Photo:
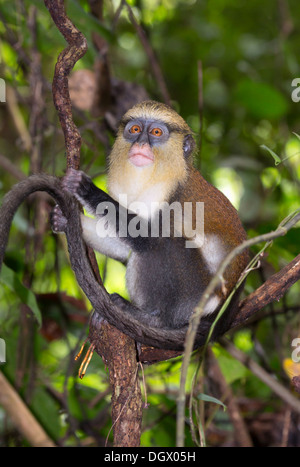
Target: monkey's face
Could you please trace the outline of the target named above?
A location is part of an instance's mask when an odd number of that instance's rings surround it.
[[[137,119],[131,120],[125,126],[123,134],[124,139],[130,143],[131,147],[128,153],[128,156],[130,163],[137,167],[145,167],[155,163],[155,153],[153,152],[153,148],[163,145],[169,140],[170,132],[167,125],[162,122],[154,120],[148,120],[141,118]]]
[[[172,109],[162,104],[151,101],[146,101],[129,110],[122,119],[114,146],[109,159],[108,187],[111,195],[117,199],[119,194],[129,194],[130,199],[143,199],[147,195],[150,199],[150,192],[152,197],[166,200],[168,196],[178,185],[186,180],[188,171],[188,166],[192,164],[192,154],[195,143],[191,135],[191,130],[181,117]]]

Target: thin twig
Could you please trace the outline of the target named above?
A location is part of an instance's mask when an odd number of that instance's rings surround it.
[[[29,152],[32,146],[32,142],[31,137],[29,132],[23,115],[19,106],[17,93],[15,89],[11,86],[6,86],[6,92],[7,96],[6,97],[7,107],[12,119],[21,142],[22,148]]]
[[[45,127],[45,114],[44,83],[41,66],[41,56],[38,50],[37,43],[37,10],[35,6],[31,5],[27,17],[27,27],[30,32],[31,38],[31,48],[29,73],[30,95],[30,107],[29,130],[32,143],[30,154],[30,169],[31,173],[40,173],[42,170],[42,143],[43,127]]]
[[[223,400],[227,407],[229,416],[232,422],[234,428],[235,434],[235,439],[239,447],[254,447],[246,425],[242,417],[237,403],[230,385],[228,385],[225,379],[218,362],[211,349],[210,348],[209,355],[209,373],[211,378],[219,388]]]
[[[199,129],[198,150],[198,155],[197,162],[200,163],[201,155],[202,142],[203,128],[203,76],[202,61],[198,60],[198,98],[199,120]]]
[[[55,447],[55,443],[50,439],[41,426],[20,397],[16,390],[10,384],[1,371],[0,374],[0,404],[12,420],[16,428],[33,447]]]
[[[6,157],[1,154],[0,155],[0,165],[3,169],[9,173],[18,180],[20,181],[25,179],[26,177],[26,175],[13,163]]]
[[[287,408],[284,415],[283,429],[282,434],[282,439],[280,447],[286,447],[288,446],[289,430],[290,432],[291,422],[291,418],[292,412],[290,408]]]
[[[221,343],[231,355],[245,366],[256,376],[262,381],[280,398],[287,404],[296,412],[300,415],[300,400],[292,394],[290,390],[286,388],[258,364],[246,354],[245,354],[231,343],[225,339],[221,338]]]

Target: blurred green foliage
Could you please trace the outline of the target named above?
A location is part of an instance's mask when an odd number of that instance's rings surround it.
[[[130,0],[130,4],[157,57],[174,106],[191,126],[201,147],[195,162],[206,178],[220,188],[231,200],[238,210],[250,237],[275,229],[282,219],[299,207],[300,145],[300,104],[291,100],[291,81],[300,75],[299,51],[300,3],[293,0],[237,2],[232,0]],[[108,377],[101,359],[95,355],[84,379],[78,380],[73,360],[74,352],[83,339],[86,328],[74,317],[78,312],[78,302],[89,310],[89,306],[79,290],[66,258],[64,240],[55,238],[50,232],[49,224],[33,261],[28,261],[28,251],[37,239],[32,218],[33,207],[27,204],[21,208],[15,218],[5,263],[11,272],[2,277],[0,292],[0,336],[7,342],[7,363],[1,368],[7,377],[17,384],[20,392],[51,437],[63,445],[104,445],[110,426]],[[51,95],[51,82],[56,60],[65,43],[41,1],[15,0],[11,2],[0,0],[0,75],[15,91],[18,101],[19,120],[29,129],[31,120],[30,70],[22,54],[30,61],[33,48],[40,54],[42,75],[44,80],[45,124],[42,130],[42,171],[62,176],[65,169],[64,145]],[[153,99],[162,100],[162,95],[146,53],[124,7],[119,12],[120,0],[104,1],[102,22],[92,17],[88,0],[68,0],[66,4],[70,17],[88,39],[89,49],[75,69],[93,69],[97,54],[92,42],[92,33],[96,32],[107,41],[111,76],[142,85]],[[270,307],[270,316],[235,334],[234,341],[237,346],[273,371],[283,382],[282,358],[289,357],[291,340],[299,334],[299,284],[295,284],[281,302]],[[178,360],[158,364],[145,370],[149,407],[144,413],[144,430],[141,441],[143,446],[175,446],[176,391],[179,383],[180,364]],[[231,384],[237,397],[258,399],[263,407],[276,412],[279,402],[272,404],[270,390],[216,344],[214,350],[227,383]],[[262,268],[249,276],[245,290],[247,294],[256,289],[265,278],[285,265],[299,253],[300,227],[273,243],[262,263]],[[30,157],[8,104],[0,103],[0,152],[26,175],[31,172]],[[82,167],[96,176],[105,172],[107,148],[94,134],[80,113],[74,113],[83,138]],[[124,266],[97,255],[107,290],[126,294]],[[220,444],[233,437],[228,414],[219,408],[207,435],[208,444]],[[26,445],[26,441],[18,438],[0,408],[0,445]],[[72,305],[60,300],[56,304],[49,301],[46,312],[39,300],[32,306],[33,295],[54,294],[59,290],[79,300]],[[49,333],[41,334],[34,318],[40,312],[59,328],[58,335],[49,341]],[[12,173],[0,168],[0,194],[1,198],[16,180]],[[34,6],[37,16],[36,38],[29,27]],[[228,433],[220,438],[209,437],[214,427]],[[203,87],[199,88],[198,65],[201,60],[203,70]],[[31,290],[25,299],[23,280]],[[203,114],[199,108],[199,94],[203,96]],[[96,179],[100,186],[105,186],[105,176]],[[187,428],[187,446],[193,444]],[[195,370],[196,362],[191,365],[190,381]],[[286,312],[274,317],[275,310]],[[20,315],[21,303],[27,306]]]

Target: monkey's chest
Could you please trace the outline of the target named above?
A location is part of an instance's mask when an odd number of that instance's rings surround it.
[[[126,276],[127,282],[127,286],[132,302],[137,306],[153,315],[160,315],[163,321],[166,325],[171,324],[174,326],[174,321],[182,324],[183,321],[187,321],[187,317],[197,304],[209,280],[209,272],[201,260],[201,256],[198,250],[185,248],[183,239],[160,239],[160,241],[149,250],[138,254],[133,253],[128,263]]]

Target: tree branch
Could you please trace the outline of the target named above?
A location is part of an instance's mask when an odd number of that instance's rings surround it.
[[[19,181],[25,179],[26,177],[26,175],[13,163],[8,158],[1,154],[0,155],[0,165],[3,169],[9,173]]]
[[[268,373],[259,365],[247,355],[238,349],[231,343],[225,339],[221,339],[221,343],[231,355],[252,371],[251,372],[255,375],[268,386],[270,387],[272,391],[286,403],[295,411],[300,415],[300,400],[292,394],[290,390],[286,389],[284,386]]]
[[[0,403],[3,407],[6,413],[9,415],[18,431],[26,438],[32,447],[55,447],[54,443],[48,436],[18,394],[5,377],[1,371],[0,374]]]
[[[279,301],[290,287],[300,279],[300,253],[296,258],[277,273],[273,275],[261,286],[240,303],[239,307],[239,311],[235,319],[231,325],[231,329],[244,324],[257,312],[272,302]]]
[[[68,77],[77,61],[87,52],[87,41],[83,34],[75,27],[66,14],[63,0],[44,0],[45,4],[48,9],[55,24],[66,40],[69,46],[62,51],[59,56],[56,64],[52,87],[53,91],[53,97],[65,138],[67,162],[67,168],[72,167],[78,170],[80,163],[81,136],[77,128],[73,121],[72,114],[72,109],[68,85]]]
[[[112,391],[112,415],[115,445],[122,446],[138,446],[140,441],[142,413],[142,402],[140,386],[137,382],[138,367],[136,355],[135,342],[128,336],[124,334],[106,322],[102,321],[101,328],[94,326],[91,320],[89,338],[93,346],[106,362],[108,366]],[[70,45],[62,51],[57,60],[53,82],[53,97],[65,138],[67,162],[67,168],[79,169],[80,161],[81,136],[73,121],[71,103],[68,85],[68,76],[77,61],[83,56],[87,49],[87,41],[81,32],[77,30],[66,14],[63,0],[44,0],[47,7],[56,25]],[[106,299],[97,302],[98,309],[106,306],[110,300],[104,288],[97,264],[94,252],[91,248],[87,248],[88,258],[92,267],[92,271],[101,289],[100,295]],[[132,379],[134,373],[135,381],[133,385],[128,384],[128,377]],[[130,390],[130,403],[123,404]],[[86,297],[90,298],[88,292]]]
[[[217,359],[214,355],[213,351],[209,348],[208,357],[208,373],[210,377],[218,387],[221,396],[228,409],[228,413],[232,423],[234,429],[235,437],[238,446],[243,447],[254,447],[246,425],[243,418],[241,414],[233,392],[230,386],[226,381],[224,376],[222,372]]]

